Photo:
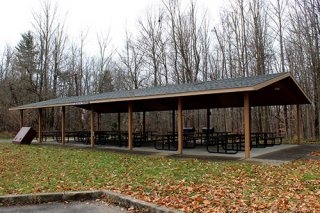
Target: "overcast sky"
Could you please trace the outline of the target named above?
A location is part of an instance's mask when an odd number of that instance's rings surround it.
[[[67,13],[67,34],[75,39],[81,30],[89,29],[88,41],[89,39],[93,43],[97,32],[105,32],[110,28],[113,42],[116,46],[120,45],[123,38],[126,25],[132,27],[139,16],[151,5],[161,5],[161,0],[54,0],[50,1],[53,3],[57,2],[61,13],[63,15]],[[31,23],[33,19],[32,14],[32,10],[39,11],[40,4],[41,0],[0,0],[0,24],[1,28],[0,39],[0,50],[2,51],[4,46],[8,44],[15,47],[21,38],[21,34],[29,30],[33,30]],[[207,6],[213,20],[218,18],[219,9],[222,5],[224,1],[222,0],[198,0],[197,2],[199,6]],[[183,0],[185,3],[189,2],[189,0]]]

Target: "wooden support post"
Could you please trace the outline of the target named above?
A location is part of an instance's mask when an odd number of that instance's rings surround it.
[[[179,97],[178,100],[178,154],[182,154],[183,152],[183,117],[182,119],[183,113],[182,115],[183,102],[182,97]]]
[[[209,141],[210,131],[210,108],[207,108],[207,132],[206,137],[207,135],[207,141]]]
[[[62,128],[61,135],[62,145],[65,145],[65,106],[62,106]]]
[[[142,132],[143,136],[143,139],[146,140],[146,113],[147,112],[143,111],[143,134]]]
[[[132,150],[133,145],[132,134],[132,103],[133,102],[129,101],[128,108],[128,149],[131,150]]]
[[[20,110],[20,130],[23,126],[23,110]]]
[[[94,108],[92,104],[91,107],[91,147],[94,147],[95,143],[94,142]]]
[[[118,130],[120,133],[121,129],[121,115],[119,111],[118,113]]]
[[[245,158],[250,158],[250,144],[251,136],[250,119],[250,109],[249,96],[249,92],[244,92],[244,108],[245,132]]]
[[[301,145],[301,136],[300,121],[300,105],[298,104],[296,105],[297,113],[297,138],[298,142],[297,140],[298,145]]]
[[[172,131],[174,135],[175,133],[175,110],[172,110]]]
[[[39,112],[39,128],[38,132],[39,138],[39,143],[42,143],[42,110],[40,107]]]

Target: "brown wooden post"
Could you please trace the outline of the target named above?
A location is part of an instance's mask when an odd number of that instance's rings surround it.
[[[182,154],[183,152],[183,117],[182,119],[183,113],[182,115],[183,102],[182,97],[179,97],[178,100],[178,154]]]
[[[42,110],[40,107],[39,112],[39,129],[38,133],[39,137],[39,143],[42,143]]]
[[[121,129],[121,116],[119,111],[118,113],[118,130],[120,133]]]
[[[301,143],[301,137],[300,122],[300,106],[298,103],[296,107],[297,109],[297,139],[298,141],[297,142],[299,146]]]
[[[94,142],[94,108],[92,104],[91,107],[91,147],[94,147],[95,143]]]
[[[250,120],[250,109],[249,96],[249,92],[244,92],[244,108],[245,132],[245,158],[250,158],[250,140],[251,135]]]
[[[147,112],[143,111],[143,134],[142,132],[143,136],[143,139],[146,140],[146,113]]]
[[[65,106],[62,106],[62,128],[61,135],[62,145],[65,145]]]
[[[207,108],[207,136],[206,134],[207,138],[207,141],[209,141],[210,131],[210,108]]]
[[[131,150],[132,150],[133,145],[132,134],[132,103],[133,102],[129,101],[128,108],[128,149]]]
[[[172,110],[172,131],[174,135],[175,133],[175,110]]]
[[[23,110],[20,110],[20,130],[23,126]]]

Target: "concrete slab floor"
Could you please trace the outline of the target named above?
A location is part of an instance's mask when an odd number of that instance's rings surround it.
[[[80,142],[76,142],[72,140],[64,145],[51,139],[41,143],[34,139],[32,143],[34,145],[59,147],[63,148],[91,150],[129,154],[146,155],[156,157],[167,157],[183,159],[186,158],[193,158],[206,161],[239,161],[253,163],[279,165],[283,163],[298,159],[305,158],[307,153],[309,153],[320,148],[320,144],[316,145],[307,145],[285,144],[270,146],[263,148],[252,148],[250,152],[250,158],[245,158],[245,151],[240,151],[235,154],[214,153],[210,153],[206,150],[206,146],[197,146],[194,148],[184,148],[182,155],[178,154],[178,151],[156,150],[152,142],[147,143],[143,143],[141,147],[133,147],[133,150],[128,150],[128,147],[117,147],[112,144],[100,145],[96,145],[92,148],[90,145],[86,145]],[[3,143],[11,143],[11,141],[0,141]]]
[[[183,154],[192,155],[216,156],[226,157],[245,158],[245,151],[238,151],[238,153],[234,154],[214,153],[210,153],[206,150],[206,146],[198,146],[198,145],[194,148],[183,148]],[[250,157],[256,157],[260,155],[269,153],[280,150],[294,147],[299,146],[294,144],[282,144],[280,145],[270,146],[263,148],[252,148],[250,152]],[[143,143],[141,147],[133,147],[133,151],[147,152],[151,152],[155,155],[160,156],[166,156],[176,154],[178,154],[178,151],[158,150],[155,149],[153,143],[149,142],[150,143]],[[106,149],[117,150],[128,150],[128,147],[122,146],[124,147],[118,147],[111,145],[108,144],[104,145],[96,145],[94,147],[102,150]],[[32,143],[34,145],[50,145],[59,146],[63,147],[63,145],[51,139],[50,139],[40,144],[37,140],[33,140]],[[72,146],[80,148],[89,148],[91,145],[86,145],[82,143],[71,140],[69,143],[66,143],[67,146]],[[3,142],[7,142],[11,143],[11,141],[0,141]]]

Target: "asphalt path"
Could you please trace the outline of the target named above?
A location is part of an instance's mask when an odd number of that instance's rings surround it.
[[[0,207],[0,212],[3,213],[49,213],[47,212],[54,213],[119,213],[130,212],[126,208],[107,203],[103,201],[96,201],[85,201],[83,202],[75,201],[67,203],[58,202],[36,205],[24,205],[18,206]]]
[[[320,144],[301,144],[301,145],[277,151],[272,152],[265,154],[263,154],[252,158],[265,159],[279,160],[286,161],[290,161],[308,158],[307,155],[308,154],[320,149]]]

